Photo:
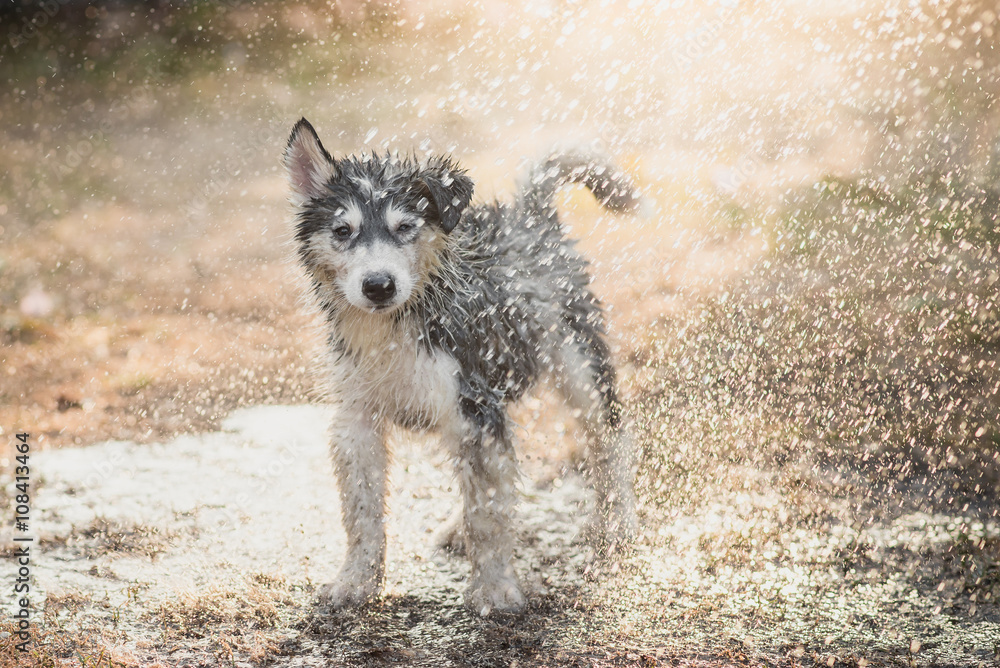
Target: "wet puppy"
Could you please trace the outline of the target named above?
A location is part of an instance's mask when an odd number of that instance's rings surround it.
[[[518,472],[507,408],[547,377],[581,417],[588,435],[589,473],[598,498],[596,525],[605,546],[626,542],[637,530],[631,465],[634,447],[623,427],[600,304],[589,289],[585,263],[562,233],[552,198],[559,186],[572,182],[585,184],[608,209],[629,211],[638,201],[628,177],[600,160],[572,154],[556,155],[529,172],[513,203],[470,206],[474,184],[459,166],[444,157],[426,161],[388,156],[332,158],[304,118],[293,128],[284,157],[296,214],[296,247],[327,325],[329,387],[337,407],[332,427],[332,449],[348,542],[346,560],[336,581],[321,588],[320,601],[331,609],[362,604],[377,597],[383,588],[386,541],[383,521],[387,492],[386,431],[393,425],[438,432],[455,463],[463,501],[461,520],[449,542],[462,544],[473,566],[465,599],[468,606],[480,614],[521,611],[526,603],[511,563],[513,544],[511,525]]]

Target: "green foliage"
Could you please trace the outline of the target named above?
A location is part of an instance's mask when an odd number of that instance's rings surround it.
[[[675,321],[665,321],[642,361],[654,371],[650,385],[670,389],[657,396],[647,395],[647,414],[670,418],[677,439],[654,456],[659,466],[684,467],[674,448],[684,439],[711,440],[714,431],[726,435],[708,449],[721,457],[749,460],[761,453],[757,448],[741,449],[736,443],[761,443],[781,459],[790,448],[814,449],[820,462],[863,464],[885,480],[916,474],[950,482],[948,470],[966,492],[981,493],[1000,484],[1000,370],[997,365],[1000,351],[1000,236],[996,223],[1000,202],[996,191],[951,177],[930,179],[893,190],[873,180],[825,180],[793,196],[772,230],[772,249],[748,277],[724,295],[703,299],[700,309]],[[714,416],[726,416],[726,429],[707,429]],[[767,444],[772,428],[795,434]]]
[[[366,55],[373,43],[392,39],[396,27],[395,9],[389,4],[376,2],[348,8],[341,3],[311,2],[290,7],[277,0],[265,0],[253,3],[199,1],[190,3],[122,6],[60,6],[55,14],[37,27],[28,27],[29,14],[0,13],[0,27],[9,38],[0,43],[0,79],[15,89],[20,85],[33,88],[38,77],[52,78],[71,77],[78,87],[91,86],[94,93],[111,80],[126,81],[132,84],[171,81],[235,69],[274,72],[283,78],[334,73],[349,77],[365,69]],[[343,58],[313,59],[308,52],[318,48],[343,50]]]

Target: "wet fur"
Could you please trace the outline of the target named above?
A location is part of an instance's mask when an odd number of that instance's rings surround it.
[[[324,149],[312,127],[303,119],[293,129],[285,156],[296,214],[297,249],[327,323],[329,384],[338,409],[332,425],[332,454],[339,482],[348,549],[339,579],[321,589],[321,602],[333,608],[365,603],[380,594],[385,577],[386,431],[393,425],[438,432],[453,458],[463,498],[460,535],[446,535],[447,542],[463,544],[473,568],[465,602],[479,614],[520,611],[526,603],[511,564],[513,541],[511,523],[518,472],[506,407],[548,378],[580,415],[588,435],[589,469],[599,500],[596,524],[605,546],[626,542],[636,529],[631,467],[634,448],[623,426],[600,304],[591,292],[585,263],[562,233],[552,199],[556,189],[569,182],[582,182],[611,210],[630,210],[637,202],[629,179],[609,165],[590,157],[571,154],[557,155],[530,171],[513,203],[470,205],[474,184],[450,159],[419,160],[389,156],[363,156],[334,160]],[[399,291],[382,311],[357,287],[375,273],[391,276]],[[352,239],[337,237],[350,227]]]

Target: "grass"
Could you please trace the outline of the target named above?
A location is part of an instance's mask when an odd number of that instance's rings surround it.
[[[106,641],[98,630],[76,631],[62,628],[58,625],[40,628],[36,625],[32,629],[32,641],[27,652],[21,652],[17,647],[16,627],[8,622],[0,623],[0,668],[62,668],[68,666],[84,668],[130,668],[140,665],[132,653],[112,641]]]
[[[75,528],[65,540],[65,545],[80,549],[90,558],[111,553],[143,555],[152,558],[165,551],[176,536],[173,532],[139,523],[125,522],[97,517],[87,527]]]
[[[1000,306],[997,302],[998,263],[995,194],[971,184],[911,183],[895,192],[864,182],[823,181],[795,196],[772,228],[772,249],[742,281],[697,302],[685,315],[662,320],[631,355],[634,366],[649,370],[637,377],[643,413],[651,416],[650,430],[669,420],[679,425],[679,443],[692,438],[720,441],[712,452],[722,460],[747,460],[767,451],[767,424],[797,435],[792,448],[811,452],[821,462],[867,469],[888,486],[898,476],[936,480],[975,497],[1000,485],[1000,388],[995,361],[1000,345]],[[658,471],[678,467],[670,441],[663,452],[653,453]],[[733,443],[757,443],[759,448],[731,448]],[[779,449],[769,454],[780,461],[788,456]]]
[[[210,586],[196,592],[184,593],[147,614],[147,620],[162,630],[161,644],[180,646],[203,640],[208,642],[206,646],[220,662],[231,664],[238,657],[255,665],[264,665],[282,653],[282,641],[298,609],[292,595],[292,586],[282,578],[263,573],[253,573],[239,580]]]
[[[0,624],[0,667],[37,668],[76,666],[83,668],[122,668],[141,665],[159,665],[169,654],[148,653],[153,648],[176,648],[203,640],[205,654],[230,665],[236,656],[260,666],[282,652],[280,641],[295,609],[291,596],[292,587],[282,579],[263,573],[253,573],[237,581],[222,583],[196,593],[179,594],[174,600],[149,608],[133,596],[117,609],[103,610],[108,604],[89,594],[72,591],[47,595],[42,620],[32,620],[32,645],[27,655],[16,649],[16,637],[8,634],[17,627],[9,623]],[[145,638],[139,645],[141,655],[161,657],[151,663],[137,657],[133,640],[137,636]],[[159,640],[154,643],[150,639],[150,629],[159,631]],[[124,541],[131,540],[126,531]]]

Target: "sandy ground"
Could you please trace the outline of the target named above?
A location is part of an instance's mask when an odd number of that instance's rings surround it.
[[[613,563],[600,560],[579,540],[589,496],[572,470],[547,479],[527,461],[519,519],[518,566],[532,604],[518,619],[481,620],[461,607],[461,593],[468,568],[462,559],[434,550],[431,535],[458,500],[447,465],[431,443],[403,434],[396,439],[388,529],[390,542],[387,597],[370,611],[327,616],[312,605],[315,589],[334,574],[344,551],[337,496],[326,455],[325,425],[332,409],[319,406],[275,406],[239,410],[224,421],[224,430],[156,444],[116,442],[39,453],[32,458],[39,485],[32,512],[35,620],[43,623],[48,642],[37,647],[37,663],[78,657],[82,665],[159,665],[314,666],[337,665],[863,665],[960,666],[993,665],[1000,633],[996,584],[976,586],[994,575],[986,555],[1000,544],[1000,524],[989,509],[932,504],[916,486],[871,507],[868,522],[856,521],[862,478],[789,466],[779,472],[733,469],[708,495],[681,508],[644,507],[644,535],[633,553]],[[7,559],[0,566],[0,579],[13,580],[15,566]]]

